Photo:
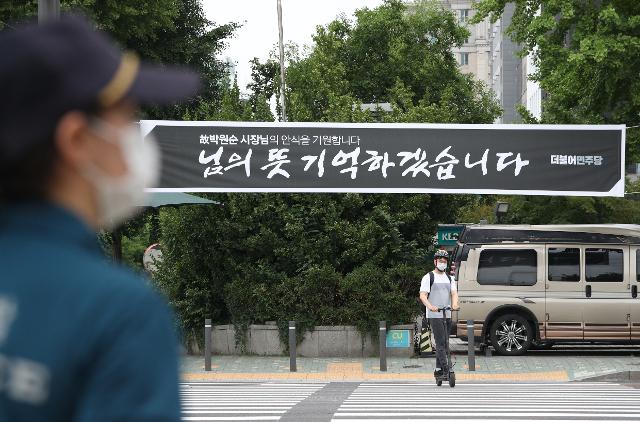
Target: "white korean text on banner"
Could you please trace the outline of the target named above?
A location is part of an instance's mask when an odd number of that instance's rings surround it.
[[[163,170],[160,184],[154,191],[225,192],[402,192],[598,196],[624,196],[625,126],[502,125],[375,124],[309,123],[199,122],[141,121],[141,128],[145,136],[155,136],[163,153]]]

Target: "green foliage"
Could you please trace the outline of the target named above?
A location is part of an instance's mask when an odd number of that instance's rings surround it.
[[[164,263],[156,279],[177,310],[187,334],[200,327],[205,316],[211,316],[216,322],[233,322],[237,327],[239,345],[249,324],[276,320],[281,330],[281,339],[287,344],[286,322],[294,319],[300,324],[299,336],[315,325],[357,325],[361,330],[375,334],[378,321],[407,322],[414,310],[417,282],[431,264],[432,239],[437,221],[452,221],[460,200],[426,195],[298,194],[217,194],[208,197],[223,202],[223,206],[189,207],[162,212]]]
[[[364,333],[377,335],[378,321],[407,322],[415,311],[416,283],[431,266],[432,240],[438,222],[455,222],[457,210],[471,198],[421,195],[299,194],[231,194],[209,196],[225,204],[218,207],[191,207],[163,213],[163,241],[165,262],[156,279],[177,309],[187,333],[198,332],[204,317],[235,324],[238,344],[242,347],[249,324],[277,321],[283,343],[288,345],[287,321],[297,320],[299,339],[315,325],[355,325]],[[357,11],[355,23],[341,17],[316,31],[314,47],[302,57],[294,46],[287,47],[287,107],[289,120],[367,122],[375,117],[359,108],[362,102],[392,102],[395,110],[381,120],[399,122],[492,122],[501,112],[487,88],[460,73],[450,48],[466,39],[468,31],[457,25],[454,16],[433,2],[421,2],[411,14],[401,1],[387,1],[378,9]],[[273,59],[266,62],[252,61],[252,97],[242,100],[236,84],[224,91],[221,110],[207,110],[207,116],[229,120],[273,120],[267,103],[280,95],[279,64]]]
[[[478,223],[482,220],[486,220],[489,223],[495,223],[495,209],[497,198],[492,195],[470,195],[466,196],[467,202],[461,206],[458,210],[456,223]],[[511,197],[506,197],[505,201],[510,202]],[[452,220],[451,223],[455,223]]]
[[[286,81],[289,121],[346,121],[359,122],[372,120],[372,115],[360,111],[360,103],[393,102],[394,112],[383,119],[388,122],[431,122],[490,123],[502,112],[488,88],[470,76],[461,74],[451,50],[452,46],[461,45],[470,33],[458,24],[453,14],[445,10],[436,1],[420,1],[409,11],[403,1],[387,0],[379,8],[357,10],[354,22],[343,16],[322,27],[318,27],[314,39],[315,46],[302,57],[292,50],[290,55]],[[270,69],[271,73],[262,73],[264,77],[280,73],[274,64],[266,63],[261,69]]]
[[[231,86],[224,86],[220,108],[212,106],[210,103],[202,102],[199,103],[195,118],[204,120],[221,121],[274,121],[274,117],[269,106],[268,102],[263,94],[255,94],[248,98],[242,98],[237,82],[237,77]],[[195,115],[188,111],[183,116],[183,120],[193,120]]]
[[[209,107],[217,107],[222,97],[223,81],[227,72],[226,64],[216,58],[216,54],[222,50],[226,39],[232,36],[238,25],[233,23],[218,26],[206,19],[200,0],[61,0],[62,11],[80,11],[93,20],[99,28],[109,33],[123,48],[135,51],[144,59],[163,64],[176,64],[191,67],[202,75],[203,88],[199,99],[185,103],[164,107],[148,107],[144,109],[144,117],[155,119],[179,119],[187,112],[195,119],[203,118],[202,102]],[[36,17],[38,0],[29,0],[21,1],[14,0],[0,4],[0,29]]]
[[[627,198],[589,197],[533,197],[521,196],[504,198],[510,205],[508,216],[503,219],[505,223],[520,224],[588,224],[611,223],[640,224],[640,201],[631,199],[631,196]],[[640,183],[636,182],[635,184],[627,184],[626,192],[640,192]]]
[[[495,20],[502,14],[507,3],[515,3],[515,11],[511,25],[508,30],[514,40],[522,44],[524,54],[531,54],[539,69],[533,77],[547,93],[548,97],[543,103],[542,123],[553,123],[625,124],[629,126],[640,125],[640,9],[640,2],[625,0],[603,0],[595,1],[573,0],[480,0],[477,5],[480,12],[473,19],[477,22],[488,16]],[[627,162],[640,162],[640,130],[634,129],[627,132]]]

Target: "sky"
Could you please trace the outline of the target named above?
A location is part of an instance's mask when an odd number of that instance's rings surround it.
[[[251,82],[250,60],[257,56],[262,61],[267,59],[271,51],[278,45],[277,0],[201,0],[208,19],[218,24],[233,22],[241,23],[242,27],[236,31],[236,36],[228,41],[228,47],[221,53],[220,58],[230,57],[235,63],[239,86],[243,92],[247,92],[246,85]],[[343,12],[350,18],[356,9],[365,7],[374,8],[382,4],[382,0],[282,0],[284,43],[293,42],[300,46],[311,45],[316,26],[327,24]]]

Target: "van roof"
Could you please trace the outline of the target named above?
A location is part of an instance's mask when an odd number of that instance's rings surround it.
[[[592,243],[621,244],[640,244],[640,225],[614,224],[576,225],[467,225],[460,236],[459,243],[472,243],[535,242]]]

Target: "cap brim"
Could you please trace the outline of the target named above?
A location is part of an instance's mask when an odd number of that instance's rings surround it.
[[[189,70],[172,67],[162,67],[142,64],[136,78],[126,96],[142,104],[168,104],[193,97],[198,93],[201,87],[200,77],[194,72]]]

